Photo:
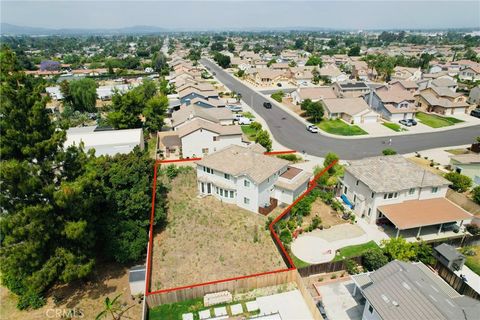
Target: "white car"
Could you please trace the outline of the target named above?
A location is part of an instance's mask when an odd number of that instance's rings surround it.
[[[306,129],[308,129],[306,130],[312,133],[318,133],[319,131],[318,127],[317,127],[313,125],[307,125]]]
[[[242,112],[243,110],[241,106],[239,105],[227,105],[226,108],[233,112]]]
[[[236,119],[238,120],[238,124],[241,125],[250,125],[252,122],[252,120],[246,117],[243,117],[243,116]]]

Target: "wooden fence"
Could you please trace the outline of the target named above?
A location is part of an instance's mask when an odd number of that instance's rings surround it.
[[[452,271],[442,264],[438,260],[435,266],[435,269],[440,277],[446,282],[454,289],[461,294],[472,298],[480,301],[480,294],[472,288]]]
[[[454,191],[454,190],[449,189],[448,188],[446,197],[451,201],[453,202],[462,208],[471,213],[474,215],[480,214],[480,205],[476,203],[467,197],[463,194]]]
[[[455,247],[462,247],[466,246],[475,245],[479,243],[480,241],[480,235],[471,236],[467,235],[463,235],[465,236],[460,236],[457,238],[448,238],[425,241],[425,242],[433,247],[435,247],[443,243],[445,243]]]
[[[191,299],[202,298],[205,294],[223,291],[228,291],[233,294],[238,293],[244,293],[254,289],[284,284],[295,281],[295,273],[298,272],[294,269],[287,269],[278,272],[265,274],[249,277],[212,283],[203,284],[196,286],[191,286],[170,291],[164,291],[154,292],[146,296],[148,307],[151,308],[164,304],[175,303]]]
[[[344,259],[340,261],[335,261],[311,265],[298,269],[299,274],[303,277],[307,277],[311,275],[317,274],[328,273],[346,270],[346,264]],[[361,265],[362,263],[362,259],[363,258],[360,256],[348,258],[348,259],[352,260]]]

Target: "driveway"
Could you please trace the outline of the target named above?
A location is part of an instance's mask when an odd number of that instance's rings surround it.
[[[388,137],[345,139],[320,134],[314,135],[305,130],[305,123],[296,118],[277,104],[272,102],[273,109],[263,109],[263,104],[266,100],[265,96],[239,81],[212,62],[204,58],[199,61],[216,73],[216,78],[231,90],[241,94],[243,100],[253,108],[268,124],[270,130],[277,141],[282,145],[288,148],[305,152],[312,155],[322,157],[329,152],[335,152],[343,159],[348,160],[380,155],[385,146],[384,142]],[[471,143],[480,131],[480,124],[446,131],[399,136],[392,135],[393,141],[391,148],[402,154],[439,147],[461,145]]]

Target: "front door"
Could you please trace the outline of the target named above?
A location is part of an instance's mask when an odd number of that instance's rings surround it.
[[[209,183],[207,183],[207,194],[211,194],[211,184]]]

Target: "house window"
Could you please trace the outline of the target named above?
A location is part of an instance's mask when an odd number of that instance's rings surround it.
[[[234,191],[230,191],[230,198],[234,198]]]
[[[390,199],[399,197],[398,196],[398,193],[394,192],[396,193],[388,193],[384,194],[384,199],[388,199],[386,198]]]
[[[230,175],[225,173],[224,176],[224,177],[226,180],[230,180]]]
[[[348,188],[346,185],[344,188],[344,194],[346,195],[348,192]]]
[[[373,191],[371,194],[371,198],[374,198],[375,194]]]
[[[356,181],[356,186],[360,185],[359,184],[359,180]]]
[[[409,191],[409,195],[413,195],[415,192],[415,188],[410,188]]]
[[[245,197],[244,198],[244,204],[249,204],[250,203],[250,199]]]
[[[356,198],[357,198],[356,194],[354,194],[353,202],[356,202]]]
[[[213,139],[213,141],[219,141],[219,137],[218,136],[214,136]]]
[[[372,215],[371,214],[371,210],[373,209],[369,208],[368,211],[368,216]]]
[[[370,304],[368,309],[370,313],[373,313],[373,308]]]
[[[245,187],[249,187],[250,185],[250,181],[246,180],[244,180],[244,185]]]
[[[207,148],[202,148],[202,153],[204,154],[208,154],[209,149]]]
[[[437,193],[438,189],[438,187],[432,187],[431,193],[432,192],[433,193]]]
[[[220,196],[223,197],[223,192],[224,190],[220,188]]]

